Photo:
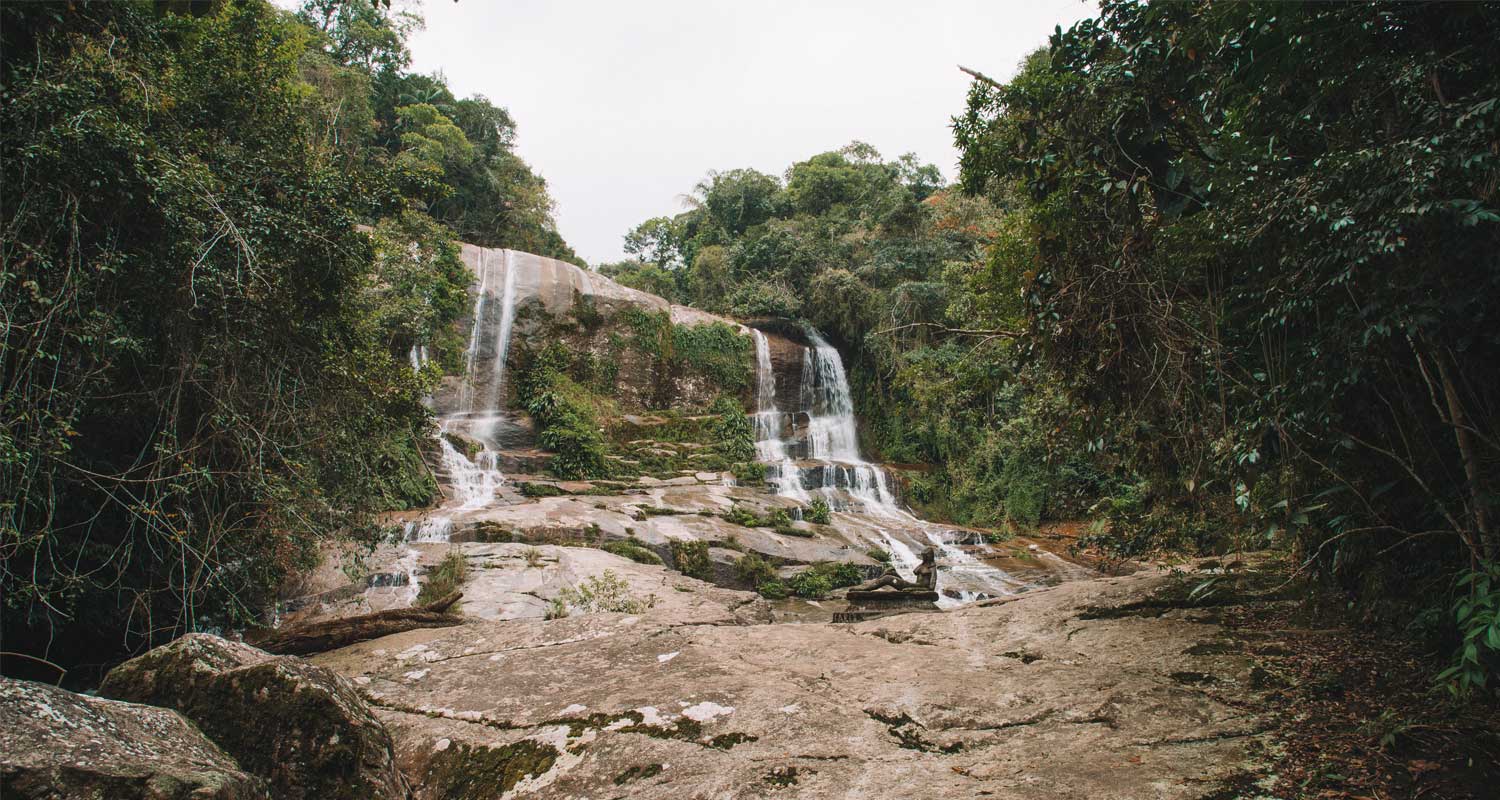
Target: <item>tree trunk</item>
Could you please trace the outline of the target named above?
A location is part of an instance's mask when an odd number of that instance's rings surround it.
[[[311,623],[276,632],[255,645],[262,649],[275,654],[305,655],[327,651],[359,642],[419,628],[449,627],[463,624],[462,618],[447,611],[462,597],[462,592],[455,592],[426,606],[394,609],[353,617]]]
[[[1459,394],[1448,364],[1449,358],[1440,352],[1434,355],[1440,381],[1449,414],[1449,422],[1453,429],[1466,477],[1470,498],[1470,515],[1481,550],[1476,556],[1491,560],[1496,558],[1497,546],[1489,525],[1487,505],[1487,497],[1481,472],[1479,453]]]

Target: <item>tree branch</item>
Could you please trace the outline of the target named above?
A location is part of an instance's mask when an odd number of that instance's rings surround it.
[[[975,70],[959,65],[957,66],[960,70],[977,80],[998,89],[1004,88],[1003,84]]]
[[[944,333],[956,335],[984,336],[994,338],[1021,338],[1025,332],[1000,329],[964,329],[952,328],[935,323],[927,322],[915,322],[875,331],[870,335],[882,335],[916,327],[925,327],[936,328]]]

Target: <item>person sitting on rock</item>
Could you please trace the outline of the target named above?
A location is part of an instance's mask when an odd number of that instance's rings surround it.
[[[873,591],[886,587],[890,587],[899,591],[934,591],[936,586],[936,550],[929,546],[923,551],[920,562],[915,569],[915,582],[904,579],[894,566],[890,566],[878,577],[854,587],[850,591]]]

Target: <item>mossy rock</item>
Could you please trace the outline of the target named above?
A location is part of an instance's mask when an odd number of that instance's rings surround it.
[[[544,774],[552,768],[560,754],[556,748],[548,744],[527,739],[499,747],[472,746],[462,743],[455,743],[433,755],[423,772],[422,784],[428,795],[451,800],[489,800],[507,793],[523,780]]]
[[[98,692],[106,697],[174,709],[193,722],[246,770],[267,780],[275,797],[293,800],[320,798],[405,798],[409,792],[404,777],[396,770],[391,737],[347,680],[328,669],[292,657],[271,655],[252,647],[205,634],[191,634],[116,667],[106,677]]]

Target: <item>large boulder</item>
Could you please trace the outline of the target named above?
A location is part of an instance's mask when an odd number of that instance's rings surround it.
[[[0,795],[7,800],[81,798],[109,798],[113,800],[245,800],[268,797],[262,780],[241,770],[238,764],[178,713],[165,709],[86,696],[38,683],[0,677]]]
[[[173,708],[193,721],[246,769],[265,778],[277,798],[406,798],[410,793],[405,780],[395,766],[390,735],[370,711],[352,684],[337,674],[294,657],[271,655],[253,647],[205,634],[191,634],[114,668],[99,689],[103,696]]]

